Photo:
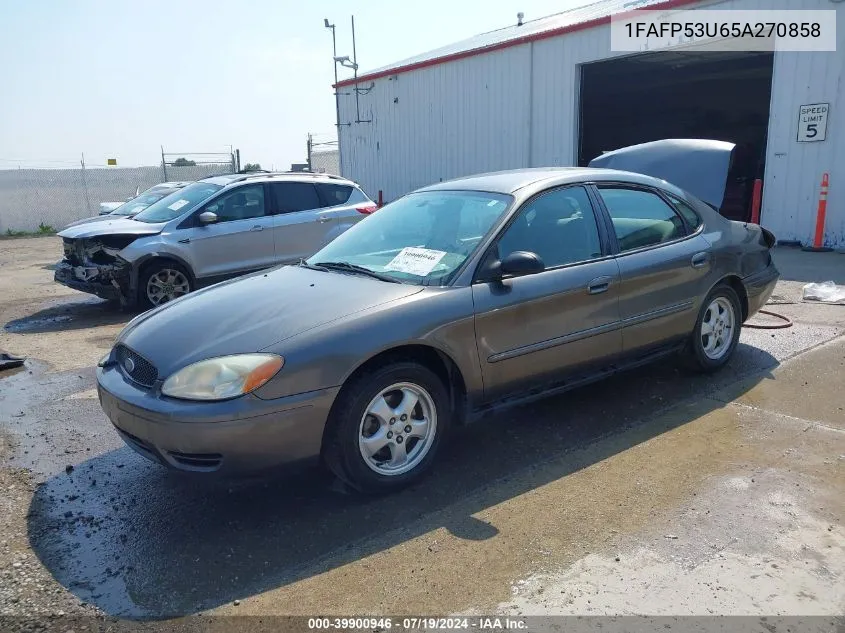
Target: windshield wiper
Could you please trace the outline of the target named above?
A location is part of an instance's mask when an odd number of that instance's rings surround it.
[[[299,263],[298,261],[298,266],[303,267],[310,269],[324,272],[328,272],[329,269],[323,266],[310,264],[303,258],[300,258]]]
[[[392,283],[403,283],[397,279],[371,270],[367,268],[346,262],[317,262],[315,266],[327,270],[335,270],[356,273],[366,275],[384,281]]]

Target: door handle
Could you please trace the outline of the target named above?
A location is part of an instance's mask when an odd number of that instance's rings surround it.
[[[185,238],[177,240],[179,241],[177,242],[181,244],[187,244],[191,242],[190,238]]]
[[[588,294],[599,294],[605,292],[609,289],[612,279],[611,277],[605,276],[593,279],[587,286]]]
[[[252,231],[261,231],[263,230],[263,226],[261,225],[255,225],[249,230]]]
[[[706,252],[702,252],[694,255],[691,260],[691,266],[694,268],[701,268],[706,266],[709,262],[709,254]]]
[[[316,221],[319,223],[325,223],[331,221],[331,217],[327,215],[322,215],[318,217]]]

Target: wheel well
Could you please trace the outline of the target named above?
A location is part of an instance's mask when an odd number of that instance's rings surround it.
[[[165,255],[157,255],[145,261],[139,267],[138,272],[139,284],[141,275],[152,266],[158,264],[165,262],[169,262],[177,265],[187,273],[192,285],[196,286],[196,282],[192,269],[177,258]]]
[[[466,386],[463,376],[455,362],[446,354],[430,346],[418,344],[410,344],[385,350],[370,358],[362,364],[347,378],[347,382],[376,366],[382,366],[389,363],[399,361],[410,361],[419,363],[435,373],[441,380],[449,392],[453,412],[456,416],[455,423],[461,425],[464,421],[464,414],[466,399]]]
[[[747,292],[740,278],[734,275],[723,278],[722,282],[730,286],[737,294],[740,300],[742,315],[742,323],[748,318],[749,307]]]

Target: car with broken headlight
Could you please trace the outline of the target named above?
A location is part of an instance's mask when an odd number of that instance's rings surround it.
[[[779,276],[771,257],[774,235],[757,225],[730,221],[715,211],[722,202],[733,145],[719,141],[666,140],[610,152],[595,161],[609,167],[524,169],[468,177],[424,187],[381,208],[302,262],[219,284],[140,315],[127,325],[96,371],[101,406],[125,442],[144,457],[178,471],[234,473],[318,458],[342,480],[364,492],[383,492],[407,485],[426,473],[454,427],[484,419],[499,408],[563,391],[651,361],[677,355],[692,368],[709,373],[725,365],[734,354],[743,322],[765,304]]]
[[[55,267],[55,281],[69,287],[130,306],[147,309],[172,301],[197,289],[223,280],[307,257],[377,208],[356,183],[336,176],[307,173],[287,173],[252,172],[209,177],[186,185],[154,202],[130,218],[108,216],[103,220],[68,227],[58,234],[63,240],[64,257]]]

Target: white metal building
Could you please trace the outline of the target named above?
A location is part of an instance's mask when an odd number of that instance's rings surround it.
[[[532,166],[585,164],[602,151],[658,138],[709,137],[738,143],[738,157],[734,191],[728,194],[722,213],[740,219],[748,209],[753,179],[763,179],[762,223],[784,241],[812,242],[821,178],[828,171],[830,183],[825,239],[827,246],[845,247],[845,26],[841,0],[653,0],[647,8],[783,9],[836,9],[838,52],[719,53],[672,49],[634,55],[611,52],[609,15],[644,3],[630,0],[605,0],[585,7],[495,31],[366,73],[337,83],[342,174],[359,182],[372,197],[382,191],[386,202],[424,185],[473,173]],[[826,137],[820,142],[799,142],[799,107],[809,104],[829,104]]]

